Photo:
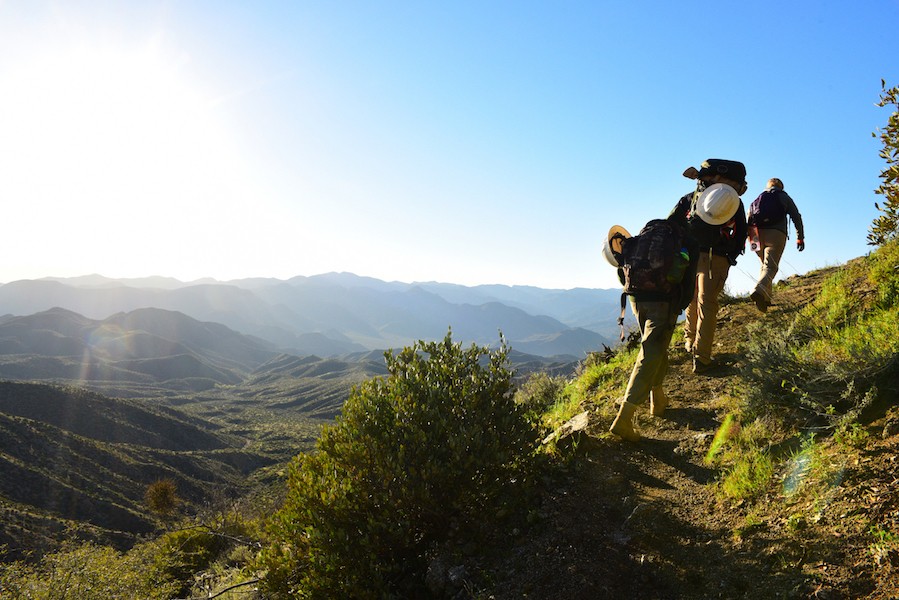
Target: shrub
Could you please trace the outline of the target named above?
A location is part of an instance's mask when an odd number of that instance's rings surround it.
[[[447,334],[443,342],[419,342],[396,355],[385,353],[389,376],[374,379],[354,388],[335,425],[324,429],[314,454],[299,455],[290,467],[287,498],[272,522],[273,542],[261,559],[267,573],[263,585],[271,594],[295,597],[339,597],[370,598],[420,595],[429,553],[443,543],[476,534],[478,524],[502,517],[520,495],[538,446],[534,425],[525,418],[525,409],[513,402],[511,373],[505,366],[508,350],[504,341],[497,351],[472,346],[466,351]]]
[[[787,328],[760,324],[749,327],[750,339],[747,349],[747,367],[743,375],[749,380],[748,398],[751,408],[761,415],[775,405],[805,420],[803,427],[844,428],[860,417],[864,410],[896,391],[896,375],[899,371],[899,308],[896,304],[895,293],[899,288],[899,272],[896,268],[899,241],[893,241],[880,248],[864,261],[853,262],[836,272],[823,286],[818,296],[804,308]]]
[[[229,544],[222,537],[214,535],[204,528],[188,528],[165,533],[159,539],[155,541],[157,562],[155,566],[164,576],[166,580],[179,583],[179,593],[185,593],[189,591],[195,574],[209,567],[215,558],[219,556]]]
[[[886,161],[887,166],[881,173],[880,177],[883,182],[874,192],[883,196],[883,206],[875,202],[875,207],[883,213],[872,223],[868,237],[869,244],[879,245],[891,240],[895,240],[899,234],[899,85],[887,89],[886,82],[882,80],[882,89],[881,98],[878,107],[894,106],[898,108],[889,115],[886,128],[880,131],[880,138],[883,144],[883,148],[880,153],[880,157]]]
[[[111,598],[126,600],[160,600],[172,598],[178,587],[165,578],[154,566],[156,556],[145,547],[139,547],[123,554],[111,548],[90,543],[66,543],[59,551],[45,555],[38,564],[32,565],[21,562],[0,564],[0,597],[9,599],[48,600],[107,600]]]
[[[144,499],[147,506],[151,511],[164,516],[168,516],[175,512],[179,501],[177,495],[175,482],[169,478],[156,481],[148,486]]]
[[[563,397],[566,384],[564,378],[551,376],[544,372],[532,373],[527,381],[515,392],[515,402],[524,407],[530,414],[538,415],[543,413]]]

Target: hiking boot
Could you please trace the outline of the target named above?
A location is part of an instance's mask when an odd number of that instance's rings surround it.
[[[692,372],[695,374],[703,374],[716,369],[720,367],[720,363],[714,360],[712,360],[707,363],[701,361],[698,357],[694,357],[693,363],[693,367]]]
[[[610,428],[611,432],[630,442],[638,442],[641,438],[640,434],[635,431],[633,427],[633,419],[637,406],[628,402],[622,402],[618,413]]]
[[[750,295],[750,299],[754,302],[758,310],[764,314],[767,310],[770,304],[768,301],[764,292],[756,290]]]
[[[652,389],[650,393],[650,411],[653,416],[659,417],[663,416],[664,413],[669,401],[667,396],[661,387],[657,387]]]

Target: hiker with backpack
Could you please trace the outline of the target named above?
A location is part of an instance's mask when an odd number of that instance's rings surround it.
[[[719,308],[719,296],[723,291],[730,267],[736,265],[737,259],[744,250],[747,227],[745,210],[740,196],[747,190],[745,166],[741,162],[721,159],[708,159],[702,163],[700,169],[689,167],[682,173],[685,177],[697,180],[696,190],[681,197],[669,216],[683,225],[699,245],[699,260],[695,281],[693,300],[687,308],[684,328],[685,348],[693,357],[693,373],[703,374],[717,367],[718,363],[711,358]]]
[[[625,288],[622,297],[622,312],[618,322],[622,327],[622,340],[625,298],[629,296],[631,307],[640,327],[641,345],[619,410],[609,430],[627,441],[635,442],[640,440],[640,434],[634,430],[633,419],[636,409],[649,398],[651,415],[662,416],[669,401],[662,386],[668,368],[668,349],[679,315],[692,299],[699,249],[681,225],[672,219],[656,219],[647,223],[637,236],[630,237],[623,228],[616,226],[611,229],[603,247],[603,254],[607,261],[617,268],[619,278]]]
[[[796,227],[797,241],[797,249],[801,252],[805,249],[803,221],[794,201],[784,190],[784,183],[779,178],[770,178],[767,183],[766,189],[751,203],[747,219],[749,227],[748,233],[751,250],[755,252],[761,261],[760,275],[755,288],[750,297],[760,311],[764,313],[772,303],[772,295],[773,281],[779,269],[779,265],[789,236],[788,217]]]

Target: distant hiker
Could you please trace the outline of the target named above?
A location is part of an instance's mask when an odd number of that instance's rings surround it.
[[[639,325],[641,336],[641,346],[618,413],[609,430],[627,441],[635,442],[640,440],[640,435],[634,430],[633,419],[637,407],[649,399],[651,414],[661,417],[669,401],[662,386],[668,369],[668,349],[679,315],[692,299],[699,249],[681,225],[672,219],[659,219],[648,222],[637,236],[631,237],[623,228],[616,226],[611,229],[603,247],[603,254],[608,262],[617,268],[618,276],[624,287],[622,298],[622,313],[618,323],[623,325],[625,295],[630,296],[630,304]]]
[[[700,250],[693,300],[687,309],[684,328],[685,348],[693,357],[693,373],[701,374],[719,366],[711,357],[719,307],[719,296],[723,291],[730,267],[736,264],[737,258],[744,250],[747,227],[744,207],[740,197],[747,190],[745,166],[741,162],[719,159],[708,159],[701,164],[701,168],[689,167],[682,173],[685,177],[698,180],[696,190],[683,196],[668,217],[678,220],[698,243]]]
[[[788,217],[795,224],[797,236],[797,248],[801,253],[805,246],[803,221],[794,201],[784,190],[784,183],[779,178],[770,178],[767,183],[766,189],[751,203],[748,215],[750,249],[756,253],[761,262],[760,275],[755,288],[750,297],[761,312],[766,312],[772,301],[772,287],[788,238]]]

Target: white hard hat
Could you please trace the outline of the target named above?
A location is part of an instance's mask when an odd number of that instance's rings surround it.
[[[729,185],[722,183],[717,183],[707,187],[701,194],[696,203],[696,212],[702,221],[711,225],[721,225],[727,223],[736,213],[740,204],[740,199],[736,190]]]
[[[626,229],[619,225],[613,225],[604,241],[602,249],[602,255],[608,263],[614,267],[618,267],[619,265],[613,252],[620,253],[621,249],[621,241],[618,237],[613,241],[612,239],[615,234],[620,234],[626,238],[632,237]]]

